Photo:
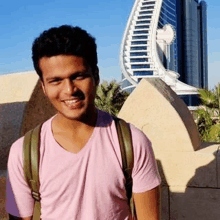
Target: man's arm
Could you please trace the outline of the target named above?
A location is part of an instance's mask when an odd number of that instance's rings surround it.
[[[142,193],[135,193],[133,194],[137,217],[138,220],[160,220],[160,191],[159,186],[149,191]]]
[[[34,203],[34,199],[32,198],[31,191],[26,181],[24,176],[23,163],[23,153],[22,149],[23,145],[23,138],[20,138],[13,144],[10,150],[8,161],[8,174],[6,184],[6,210],[9,214],[9,219],[12,220],[16,219],[21,220],[31,220],[31,216],[33,212]],[[18,216],[24,216],[27,218],[16,217]]]
[[[23,218],[17,217],[9,214],[9,220],[31,220],[32,218],[32,216]]]

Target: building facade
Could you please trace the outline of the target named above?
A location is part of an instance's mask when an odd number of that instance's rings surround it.
[[[159,77],[167,83],[186,103],[190,107],[198,105],[198,88],[208,88],[207,53],[207,19],[206,15],[207,7],[204,1],[199,2],[196,0],[135,0],[122,40],[120,58],[122,74],[122,89],[131,92],[137,85],[142,78]]]

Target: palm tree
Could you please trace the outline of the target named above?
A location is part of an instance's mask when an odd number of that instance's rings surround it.
[[[220,84],[218,84],[212,91],[205,89],[201,89],[199,90],[199,94],[201,101],[201,105],[198,110],[195,111],[195,120],[200,134],[202,139],[202,141],[209,142],[220,141],[220,127],[219,122],[220,116],[219,118],[220,108],[219,96],[220,92]]]
[[[118,83],[114,80],[113,80],[110,82],[104,81],[98,86],[96,94],[95,104],[98,109],[105,111],[109,113],[114,116],[117,116],[122,106],[129,95],[129,93],[122,91],[120,87],[120,84]]]

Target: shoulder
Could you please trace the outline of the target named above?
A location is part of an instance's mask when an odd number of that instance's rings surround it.
[[[11,147],[9,153],[9,160],[12,160],[21,162],[22,160],[22,155],[23,147],[24,137],[26,136],[23,136],[21,137],[14,142]],[[52,120],[54,116],[53,117],[49,119],[42,124],[41,131],[41,135],[45,133],[50,129],[50,125],[51,121]]]
[[[150,140],[146,134],[142,131],[136,127],[134,125],[130,124],[132,139],[133,148],[134,154],[134,165],[138,166],[138,164],[146,163],[148,162],[153,163],[155,162],[155,158],[152,144]]]
[[[13,143],[10,149],[8,162],[17,162],[15,161],[21,162],[22,160],[22,152],[23,144],[24,136],[20,138]]]
[[[144,144],[142,143],[149,145],[151,145],[151,143],[149,139],[145,133],[132,124],[129,123],[132,137],[132,140],[134,144]]]
[[[129,123],[130,128],[131,132],[131,135],[133,147],[134,155],[136,158],[142,155],[143,156],[145,154],[152,154],[152,145],[150,140],[146,134],[142,131],[132,124]]]
[[[134,158],[134,165],[132,173],[133,181],[133,192],[138,193],[140,193],[148,191],[156,187],[160,184],[161,180],[158,170],[156,161],[153,150],[152,144],[148,137],[140,130],[133,125],[130,125],[131,129],[133,146]]]
[[[132,143],[134,156],[134,163],[135,161],[140,159],[140,157],[149,156],[153,154],[153,152],[150,140],[149,139],[145,133],[144,133],[134,125],[130,123],[128,123],[129,127],[130,127]],[[117,135],[117,132],[115,128],[115,135]],[[115,127],[115,123],[111,123],[114,124],[114,129]]]
[[[128,123],[130,127],[131,133],[132,142],[134,150],[134,154],[135,153],[137,152],[135,151],[146,150],[148,151],[151,146],[151,143],[148,137],[142,131],[132,124]],[[110,114],[100,110],[98,110],[98,115],[97,126],[103,128],[109,128],[113,139],[117,137],[118,137],[116,129],[116,126],[114,121],[114,117],[110,115]]]

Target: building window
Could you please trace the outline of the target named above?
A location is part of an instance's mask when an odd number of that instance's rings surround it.
[[[167,10],[172,11],[173,11],[174,14],[176,10],[176,6],[172,6],[165,2],[163,2],[163,6],[161,6]]]
[[[130,61],[131,63],[140,62],[148,62],[148,58],[131,58]]]
[[[169,18],[175,21],[176,17],[174,14],[169,12],[170,11],[164,10],[162,7],[161,12],[162,16],[167,18],[168,19]]]
[[[140,76],[149,75],[153,75],[153,71],[135,71],[132,73],[136,76]]]
[[[150,9],[154,9],[154,6],[149,6],[145,7],[141,7],[141,10]]]
[[[146,21],[137,21],[136,24],[148,24],[152,21],[148,20],[144,20]]]
[[[143,30],[141,31],[135,31],[132,33],[137,34],[145,34],[150,32],[147,30]]]
[[[139,64],[135,65],[131,65],[131,68],[134,69],[139,69],[150,68],[150,65],[148,64]]]
[[[147,41],[133,41],[132,40],[131,45],[133,45],[146,44],[147,44]]]
[[[123,88],[133,85],[126,79],[122,82],[122,86],[121,84],[122,88]]]
[[[164,25],[165,23],[165,22],[161,16],[159,18],[159,22]]]
[[[149,54],[146,52],[132,52],[131,51],[130,56],[147,56]]]
[[[175,8],[175,4],[171,3],[173,2],[168,1],[164,1],[163,3],[163,7],[165,3],[167,5],[171,8]]]
[[[130,50],[147,50],[147,47],[145,46],[139,46],[135,47],[131,47]]]
[[[201,101],[198,95],[179,95],[180,98],[184,101],[187,106],[197,106],[201,104]]]
[[[152,11],[142,11],[139,13],[140,15],[145,14],[152,14],[154,12]]]
[[[147,2],[145,2],[141,5],[146,5],[155,4],[155,1],[151,1]]]
[[[136,87],[131,87],[133,88],[127,88],[122,91],[125,91],[129,93],[132,93],[135,88]]]
[[[158,23],[158,29],[162,29],[163,27],[164,26],[160,23]]]
[[[140,36],[133,36],[132,38],[133,40],[138,39],[148,39],[148,36],[147,35],[144,35]]]
[[[143,25],[139,26],[135,26],[135,29],[145,29],[149,28],[149,25]]]
[[[138,19],[149,19],[153,16],[147,15],[149,16],[138,16]]]

